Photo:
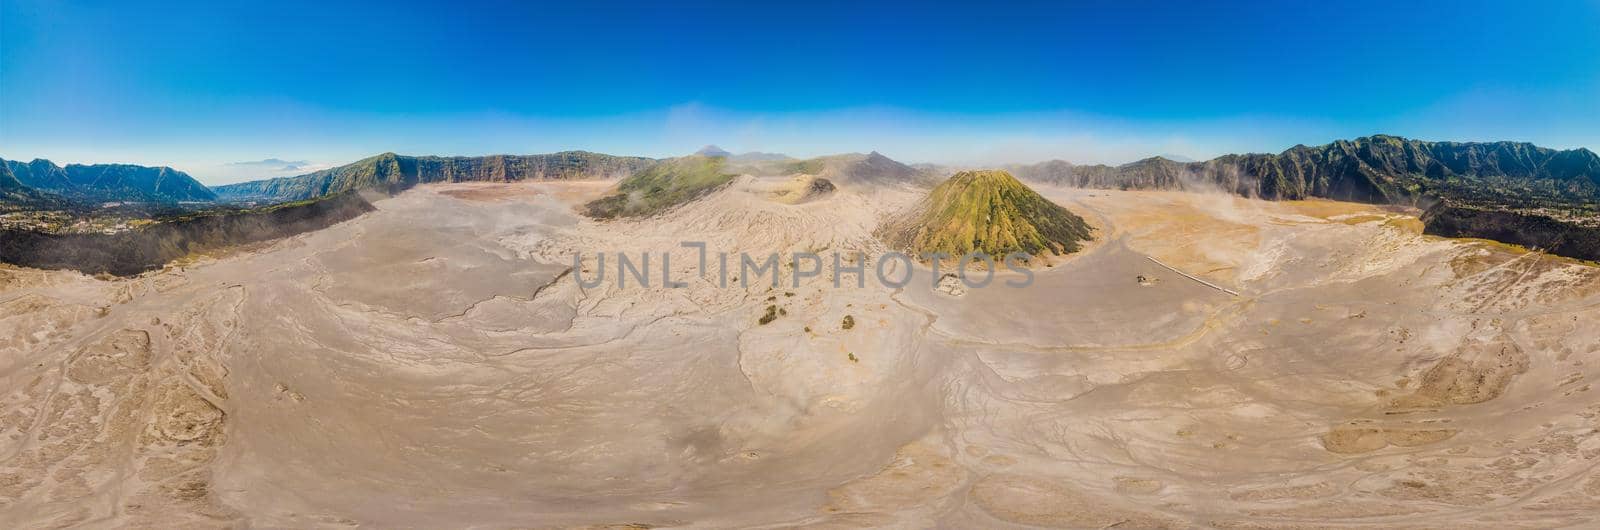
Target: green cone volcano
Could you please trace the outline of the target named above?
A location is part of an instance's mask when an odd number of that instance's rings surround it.
[[[959,172],[931,191],[927,198],[907,215],[891,222],[881,229],[880,236],[897,249],[918,253],[944,252],[956,257],[971,252],[980,252],[999,257],[1012,252],[1023,252],[1034,255],[1073,253],[1080,249],[1082,241],[1090,240],[1092,228],[1080,217],[1041,196],[1004,170],[979,170]]]

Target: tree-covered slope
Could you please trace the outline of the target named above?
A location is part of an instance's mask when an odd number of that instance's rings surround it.
[[[62,168],[47,160],[37,159],[29,163],[3,161],[10,171],[21,184],[30,188],[51,193],[79,203],[130,202],[160,203],[205,202],[216,200],[216,196],[211,190],[183,172],[167,167],[151,167],[126,164],[70,164]]]
[[[48,160],[36,159],[31,162],[24,163],[12,161],[6,163],[22,184],[35,189],[63,192],[73,188],[72,182],[68,177],[65,170]]]
[[[0,193],[19,193],[24,192],[29,189],[21,183],[3,160],[0,160]]]
[[[880,230],[880,235],[894,248],[919,254],[942,252],[958,257],[969,252],[982,252],[998,258],[1012,252],[1023,252],[1033,255],[1066,254],[1078,251],[1082,242],[1092,239],[1092,228],[1079,216],[1041,196],[1005,171],[997,170],[961,171],[933,189],[926,198],[907,215],[890,222]]]
[[[694,200],[713,192],[731,182],[736,175],[725,170],[726,158],[693,155],[662,161],[620,181],[615,193],[586,204],[587,215],[601,219],[624,217],[646,217]]]
[[[17,210],[36,209],[50,206],[56,204],[57,198],[46,193],[35,190],[25,185],[14,175],[6,161],[0,159],[0,213]]]

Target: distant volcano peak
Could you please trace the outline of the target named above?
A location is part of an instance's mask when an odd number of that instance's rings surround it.
[[[696,155],[711,157],[729,157],[733,154],[715,145],[706,145],[694,153]]]

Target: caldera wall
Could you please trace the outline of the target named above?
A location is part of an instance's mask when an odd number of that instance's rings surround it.
[[[159,268],[173,260],[197,251],[290,236],[318,229],[359,216],[375,209],[357,193],[349,192],[310,202],[234,212],[205,214],[162,222],[142,228],[110,234],[59,234],[28,230],[0,230],[0,262],[29,267],[77,270],[88,273],[108,273],[116,275],[132,275]]]
[[[1446,237],[1467,237],[1487,239],[1539,249],[1557,255],[1593,261],[1600,260],[1600,227],[1589,227],[1543,215],[1512,211],[1479,209],[1442,201],[1427,210],[1421,218],[1425,226],[1424,233]]]

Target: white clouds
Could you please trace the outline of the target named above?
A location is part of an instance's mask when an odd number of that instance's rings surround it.
[[[278,158],[267,158],[259,160],[228,162],[219,164],[211,163],[204,163],[196,165],[188,170],[203,182],[210,184],[218,184],[277,177],[294,176],[334,167],[338,164],[305,160],[286,160]]]
[[[275,172],[281,172],[300,171],[312,165],[312,163],[306,160],[288,161],[276,158],[270,158],[257,161],[230,162],[226,165],[236,167],[249,168],[262,171]]]

